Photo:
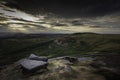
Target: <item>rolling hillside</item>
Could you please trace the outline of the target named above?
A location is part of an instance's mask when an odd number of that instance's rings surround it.
[[[32,53],[42,56],[54,57],[61,56],[76,56],[87,55],[91,55],[98,54],[96,55],[103,54],[119,54],[120,52],[120,35],[104,34],[85,33],[84,33],[78,33],[74,34],[70,34],[60,35],[56,35],[50,34],[52,35],[47,35],[47,34],[43,36],[37,35],[39,34],[32,36],[28,35],[20,37],[12,38],[0,39],[0,63],[1,65],[11,63],[15,61],[25,57]]]

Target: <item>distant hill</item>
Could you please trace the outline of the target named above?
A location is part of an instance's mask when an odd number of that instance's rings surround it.
[[[24,33],[12,32],[0,32],[0,39],[4,39],[17,38],[35,38],[39,37],[52,36],[60,36],[65,34],[56,34],[52,33],[54,34],[50,33],[38,33],[40,34],[32,33],[27,33],[29,34]]]
[[[5,64],[13,62],[26,56],[27,56],[32,53],[43,56],[53,57],[60,56],[79,56],[83,55],[106,54],[110,55],[111,54],[119,54],[120,52],[120,34],[104,34],[86,33],[78,33],[74,34],[16,34],[18,38],[15,37],[7,38],[0,39],[0,63],[5,63]]]

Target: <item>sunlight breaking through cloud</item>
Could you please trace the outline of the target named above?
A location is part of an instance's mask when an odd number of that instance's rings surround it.
[[[58,18],[54,16],[48,17],[45,15],[46,16],[37,15],[33,15],[35,16],[26,13],[19,10],[8,7],[2,4],[0,4],[0,32],[6,31],[15,32],[32,33],[62,33],[66,33],[83,32],[87,32],[104,33],[120,33],[120,26],[119,19],[120,21],[119,13],[112,14],[103,16],[102,17],[98,17],[88,18],[90,17],[84,18]]]

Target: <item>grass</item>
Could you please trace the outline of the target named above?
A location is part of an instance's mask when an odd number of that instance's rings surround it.
[[[114,35],[100,34],[92,34],[88,33],[82,34],[82,33],[80,34],[76,34],[64,35],[60,37],[56,36],[57,37],[46,36],[48,37],[43,37],[31,38],[27,37],[23,38],[18,38],[4,39],[0,39],[0,63],[2,64],[6,64],[11,63],[27,56],[32,53],[42,56],[54,57],[59,56],[78,56],[86,54],[93,54],[97,53],[102,54],[102,53],[109,54],[113,53],[116,54],[120,53],[120,36],[119,34]],[[57,40],[62,43],[60,44],[58,44],[58,43],[54,41]]]

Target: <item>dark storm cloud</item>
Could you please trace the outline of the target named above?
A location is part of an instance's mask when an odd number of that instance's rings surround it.
[[[83,24],[82,21],[78,20],[74,20],[70,22],[72,23],[71,24],[74,26],[84,26],[84,22]]]
[[[30,13],[35,14],[43,13],[48,12],[52,12],[59,15],[71,17],[74,16],[78,16],[76,17],[81,16],[79,17],[84,16],[82,17],[91,16],[102,16],[108,14],[109,14],[120,11],[120,0],[28,0],[30,1],[26,0],[9,0],[9,1],[8,5],[12,7],[15,7]]]
[[[0,32],[14,32],[33,33],[64,33],[83,32],[87,32],[106,33],[120,33],[120,23],[119,25],[120,19],[120,0],[7,0],[7,4],[0,3]]]
[[[0,32],[8,32],[9,31],[8,26],[7,24],[0,24]]]
[[[55,23],[51,23],[51,25],[56,26],[69,26],[65,23],[53,22]]]

